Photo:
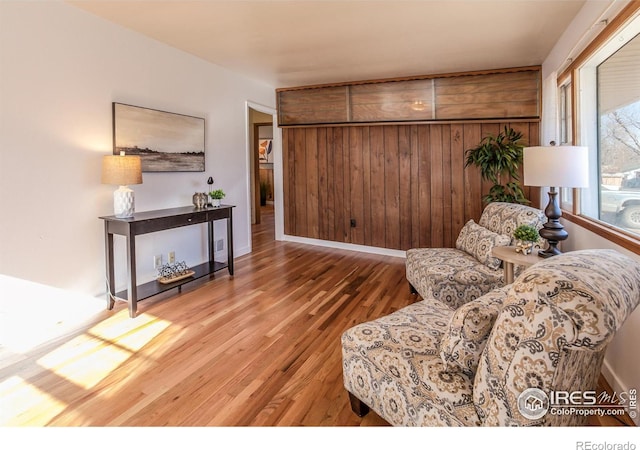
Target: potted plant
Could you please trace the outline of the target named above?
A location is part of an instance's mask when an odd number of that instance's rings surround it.
[[[265,206],[267,202],[267,200],[269,189],[270,186],[268,182],[264,181],[260,181],[260,204],[261,206]]]
[[[212,202],[212,206],[217,207],[219,207],[221,203],[221,198],[222,200],[225,196],[225,192],[221,189],[217,189],[210,192],[209,193],[210,198],[211,196]]]
[[[534,227],[530,225],[519,225],[514,231],[513,237],[517,240],[516,247],[516,252],[521,252],[525,255],[530,254],[534,246],[539,240],[539,234],[538,230]]]
[[[466,157],[465,168],[471,165],[475,165],[480,169],[482,178],[494,184],[487,195],[483,196],[483,201],[487,203],[499,201],[513,203],[526,204],[531,203],[526,198],[519,180],[518,170],[523,159],[523,150],[524,146],[521,142],[522,133],[506,127],[496,136],[490,135],[483,138],[478,146],[465,152]],[[509,178],[512,180],[503,184],[503,179]]]

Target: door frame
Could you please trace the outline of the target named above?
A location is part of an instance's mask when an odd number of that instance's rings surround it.
[[[252,217],[252,205],[255,200],[256,189],[251,189],[252,179],[255,183],[256,172],[259,178],[259,164],[255,165],[254,157],[257,159],[257,148],[254,148],[255,143],[251,140],[251,136],[253,129],[251,121],[251,109],[266,114],[271,115],[272,119],[273,133],[273,142],[272,153],[274,157],[274,205],[275,227],[275,240],[282,240],[284,227],[284,217],[282,213],[283,204],[282,199],[283,194],[282,183],[281,133],[278,127],[277,114],[277,109],[249,101],[245,101],[245,122],[246,164],[247,168],[246,173],[246,182],[247,196],[246,200],[247,210],[247,221],[249,229],[249,249],[252,250],[252,235],[251,231]],[[257,186],[258,200],[259,203],[259,182]],[[250,170],[253,164],[255,171]]]
[[[266,126],[273,126],[273,124],[268,122],[260,122],[258,123],[254,123],[253,137],[254,137],[253,151],[254,185],[254,192],[255,224],[261,224],[260,186],[260,172],[258,151],[259,147],[259,127]]]

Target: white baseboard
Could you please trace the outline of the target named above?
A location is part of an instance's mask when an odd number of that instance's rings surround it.
[[[616,375],[614,371],[611,368],[606,359],[605,360],[602,367],[602,374],[609,384],[614,392],[619,394],[622,392],[629,392],[630,387],[625,385]],[[632,419],[636,426],[640,426],[640,417],[636,417]]]
[[[249,253],[251,252],[251,248],[249,246],[245,246],[241,248],[234,249],[234,259]],[[216,251],[213,258],[217,261],[222,261],[226,263],[227,257],[227,251],[226,247],[221,251]],[[225,244],[226,246],[226,239]]]
[[[356,251],[361,252],[393,257],[406,258],[406,252],[401,250],[397,250],[375,247],[360,245],[356,244],[342,243],[331,241],[287,235],[284,235],[282,240],[286,241],[332,248],[344,250]]]

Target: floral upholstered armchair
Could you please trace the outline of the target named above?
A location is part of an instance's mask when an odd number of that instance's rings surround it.
[[[456,242],[456,248],[419,248],[409,249],[406,253],[406,277],[413,293],[418,293],[423,299],[432,298],[438,300],[453,308],[457,307],[486,293],[497,287],[504,285],[503,272],[500,259],[492,257],[491,251],[494,246],[512,245],[515,241],[513,237],[514,230],[519,226],[525,224],[540,229],[546,220],[544,212],[538,209],[524,205],[501,202],[493,202],[486,206],[477,225],[473,220],[468,221],[460,232]]]
[[[555,415],[542,409],[542,415],[532,418],[520,402],[526,389],[537,388],[538,392],[592,390],[596,388],[607,345],[640,301],[640,262],[612,250],[585,250],[567,253],[544,260],[528,268],[510,285],[496,289],[454,310],[434,301],[423,300],[379,319],[351,327],[342,335],[343,379],[354,411],[362,416],[371,408],[392,425],[419,426],[448,425],[474,426],[553,425],[584,425],[588,415]]]

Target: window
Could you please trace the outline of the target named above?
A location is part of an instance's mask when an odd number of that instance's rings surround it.
[[[559,109],[558,113],[559,119],[560,141],[560,145],[573,145],[573,119],[572,84],[570,80],[560,85],[558,95]],[[560,188],[560,200],[562,208],[566,210],[573,210],[573,189],[567,188]]]
[[[573,145],[572,126],[572,96],[571,94],[572,84],[570,80],[559,87],[559,107],[560,129],[560,145]]]
[[[589,189],[582,190],[580,208],[583,215],[640,237],[640,19],[636,18],[597,52],[580,68],[578,76],[579,90],[579,145],[589,146],[591,174]],[[564,135],[561,127],[561,136],[570,139],[569,130]],[[562,101],[562,87],[559,96]],[[562,122],[562,105],[560,105]]]
[[[600,220],[619,226],[635,233],[640,232],[640,34],[636,36],[600,65],[597,70],[598,86],[598,109],[599,131],[598,143],[600,176],[602,184],[600,198]]]

